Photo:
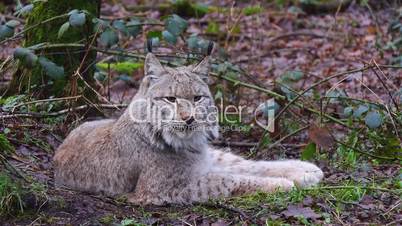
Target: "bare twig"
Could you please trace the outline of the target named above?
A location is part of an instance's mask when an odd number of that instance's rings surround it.
[[[383,216],[388,214],[395,209],[401,205],[402,201],[400,200],[399,200],[395,203],[397,204],[395,204],[388,209],[384,211],[384,213],[380,215],[384,215]]]
[[[214,145],[227,146],[231,146],[248,147],[253,147],[257,145],[257,143],[255,142],[240,142],[230,141],[226,141],[222,140],[224,141],[215,141],[211,143]]]
[[[381,77],[374,68],[371,68],[371,69],[375,74],[380,81],[382,85],[387,92],[390,97],[391,100],[395,106],[398,112],[399,110],[400,112],[398,104],[394,98],[390,90]],[[384,74],[378,64],[373,60],[373,62],[376,68],[381,71],[383,75],[384,75]]]
[[[304,130],[308,129],[310,125],[309,125],[302,127],[288,134],[275,142],[267,147],[267,149],[270,149],[278,145],[282,142],[290,137],[294,136],[294,135],[299,133]]]
[[[335,38],[327,35],[322,35],[310,32],[291,32],[289,33],[283,34],[272,38],[269,40],[269,44],[270,43],[286,38],[297,36],[310,36],[314,38],[325,38],[331,40],[335,40]]]
[[[2,41],[0,41],[0,45],[1,45],[23,34],[39,26],[44,24],[49,23],[56,20],[67,17],[69,15],[67,14],[63,14],[41,21],[40,22],[25,29],[13,35],[13,36]]]
[[[372,65],[369,65],[362,68],[350,70],[349,71],[337,73],[333,75],[327,77],[313,84],[309,87],[301,92],[297,94],[297,96],[290,101],[276,116],[275,119],[279,118],[286,110],[288,108],[293,104],[301,97],[306,93],[316,87],[335,78],[340,77],[345,75],[354,73],[364,71],[372,67]]]
[[[32,101],[21,103],[13,107],[14,108],[10,111],[13,112],[14,112],[16,108],[27,105],[37,103],[49,102],[58,101],[66,100],[77,99],[83,96],[79,95],[78,96],[66,97],[59,98],[45,99],[38,100]]]
[[[395,194],[400,194],[402,191],[401,189],[392,190],[390,189],[380,187],[368,186],[364,186],[358,187],[360,186],[344,185],[341,185],[337,186],[323,186],[319,187],[303,188],[302,190],[308,191],[315,190],[328,190],[347,189],[354,189],[358,188],[366,190],[370,190],[387,192]]]
[[[334,139],[336,143],[343,145],[348,148],[352,149],[357,152],[361,154],[363,154],[371,157],[374,158],[386,160],[402,160],[402,159],[397,157],[398,156],[392,157],[390,157],[380,156],[366,152],[352,146],[340,141],[336,139]]]
[[[82,105],[80,106],[66,109],[55,112],[47,113],[38,113],[34,112],[22,113],[18,112],[10,114],[4,115],[0,115],[0,119],[19,118],[37,118],[52,117],[56,117],[67,113],[86,109],[90,107],[90,105]],[[129,105],[125,104],[99,104],[95,107],[109,109],[114,109],[117,107],[126,107]]]
[[[10,170],[19,177],[23,179],[23,180],[27,182],[31,182],[29,178],[27,177],[22,173],[21,173],[19,169],[18,169],[8,162],[6,157],[1,154],[0,155],[0,162],[9,170]]]
[[[211,208],[218,208],[228,210],[235,213],[239,214],[243,219],[250,219],[250,217],[241,210],[232,206],[227,205],[222,203],[216,202],[212,203],[200,203],[200,205]]]
[[[11,15],[4,14],[0,14],[0,17],[4,17],[6,19],[16,20],[20,22],[21,23],[25,23],[25,20],[21,18]]]
[[[268,147],[267,149],[273,148],[274,147],[281,143],[281,142],[289,137],[290,137],[294,135],[307,128],[309,127],[307,126],[305,127],[299,128],[299,129],[289,134],[284,137],[283,137],[277,141],[273,144]],[[266,137],[268,133],[268,130],[265,130],[259,140],[256,146],[255,147],[255,151],[254,155],[258,155],[257,154],[262,147],[265,135]]]

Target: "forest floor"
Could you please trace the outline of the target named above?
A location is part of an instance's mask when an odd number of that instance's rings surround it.
[[[232,224],[281,225],[398,225],[402,224],[401,203],[401,171],[400,160],[389,160],[332,147],[326,151],[322,150],[312,160],[326,173],[323,182],[317,187],[270,194],[260,193],[190,206],[141,207],[127,204],[122,197],[117,199],[54,188],[52,158],[55,151],[70,130],[91,117],[82,118],[82,114],[72,113],[49,117],[1,117],[0,129],[15,148],[15,152],[6,158],[16,177],[25,177],[23,184],[30,188],[31,193],[24,196],[25,208],[23,213],[10,215],[0,221],[1,225],[145,225],[153,224],[164,225],[228,225]],[[223,13],[210,13],[200,19],[190,19],[189,31],[201,33],[207,29],[210,33],[204,34],[219,43],[228,53],[228,61],[241,66],[248,76],[241,75],[240,79],[270,89],[274,89],[274,81],[288,71],[301,71],[305,77],[294,85],[295,89],[303,89],[329,75],[362,67],[373,62],[387,66],[398,54],[398,50],[382,48],[392,39],[387,32],[388,26],[395,17],[391,9],[368,9],[358,5],[352,5],[348,10],[336,14],[306,15],[289,13],[284,10],[265,10],[256,14],[239,18]],[[243,156],[260,160],[292,158],[300,158],[302,152],[311,140],[316,141],[311,130],[295,128],[294,116],[306,114],[300,110],[291,117],[282,119],[280,131],[256,154],[253,148],[263,135],[263,131],[249,124],[244,125],[248,132],[225,131],[215,145],[229,148],[234,152]],[[372,70],[353,73],[342,81],[335,80],[320,86],[320,90],[324,92],[331,88],[345,91],[351,97],[386,103],[390,102],[387,91],[380,85],[380,81]],[[245,88],[235,89],[226,84],[224,95],[233,96],[240,104],[257,105],[267,99],[266,94]],[[111,86],[111,101],[126,103],[136,91],[136,86],[119,80]],[[125,17],[133,14],[121,7],[103,4],[102,17]],[[401,87],[402,73],[397,69],[383,69],[388,78],[386,83],[393,87]],[[140,39],[128,42],[126,49],[142,50],[144,40]],[[340,125],[332,125],[330,130],[339,132],[334,136],[350,136]],[[11,54],[17,42],[1,50],[0,60]],[[340,110],[336,102],[327,105],[326,112],[332,113]],[[143,73],[141,69],[133,71],[134,84],[138,83]],[[159,20],[160,14],[156,11],[148,10],[145,15]],[[297,123],[303,125],[313,122],[312,117],[301,118]],[[242,31],[227,37],[227,28],[236,28]],[[216,80],[212,87],[215,93],[220,92],[219,85],[222,80]],[[14,106],[27,100],[21,97],[14,102]],[[8,114],[0,110],[0,117]],[[300,129],[297,134],[286,136]],[[278,137],[285,138],[276,143]]]

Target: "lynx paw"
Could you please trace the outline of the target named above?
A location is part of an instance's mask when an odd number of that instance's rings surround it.
[[[155,198],[143,197],[139,197],[135,194],[133,193],[130,193],[126,194],[127,201],[135,205],[145,206],[148,205],[156,205],[160,206],[165,204],[164,200],[159,199]]]
[[[284,178],[269,178],[265,187],[264,188],[265,191],[267,192],[271,192],[275,191],[279,189],[281,190],[288,191],[295,186],[295,183],[292,181],[288,179]]]
[[[323,174],[322,170],[315,165],[311,163],[299,161],[295,162],[294,162],[296,170],[286,176],[286,178],[293,181],[297,185],[302,187],[306,187],[318,184],[322,179],[323,178]]]

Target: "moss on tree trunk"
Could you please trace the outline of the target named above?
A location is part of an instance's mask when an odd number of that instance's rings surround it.
[[[46,57],[58,65],[64,67],[65,75],[64,79],[52,80],[47,76],[39,65],[30,70],[20,67],[15,74],[9,88],[9,94],[22,93],[32,93],[37,96],[43,97],[52,96],[64,96],[80,94],[84,94],[94,100],[94,94],[77,76],[73,76],[74,72],[78,69],[85,57],[84,63],[80,70],[81,74],[89,84],[93,84],[93,63],[96,59],[96,52],[91,50],[85,58],[86,53],[85,48],[55,48],[42,50],[36,54]],[[24,46],[28,47],[42,43],[60,44],[63,43],[75,43],[80,42],[88,45],[92,43],[94,31],[90,16],[86,16],[86,23],[81,27],[70,27],[61,38],[58,38],[58,32],[60,27],[69,20],[67,16],[47,23],[36,26],[45,20],[67,13],[74,9],[82,10],[86,10],[94,17],[99,17],[100,11],[100,0],[70,0],[66,1],[52,0],[45,2],[37,2],[32,12],[27,19],[26,27],[34,26],[36,27],[26,32]]]

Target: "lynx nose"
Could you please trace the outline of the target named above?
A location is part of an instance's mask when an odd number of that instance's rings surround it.
[[[195,120],[194,119],[191,115],[192,114],[186,113],[180,113],[181,119],[186,122],[187,125],[193,124],[191,123]]]
[[[187,123],[185,124],[189,125],[193,123],[194,119],[192,116],[188,119],[184,121]]]

